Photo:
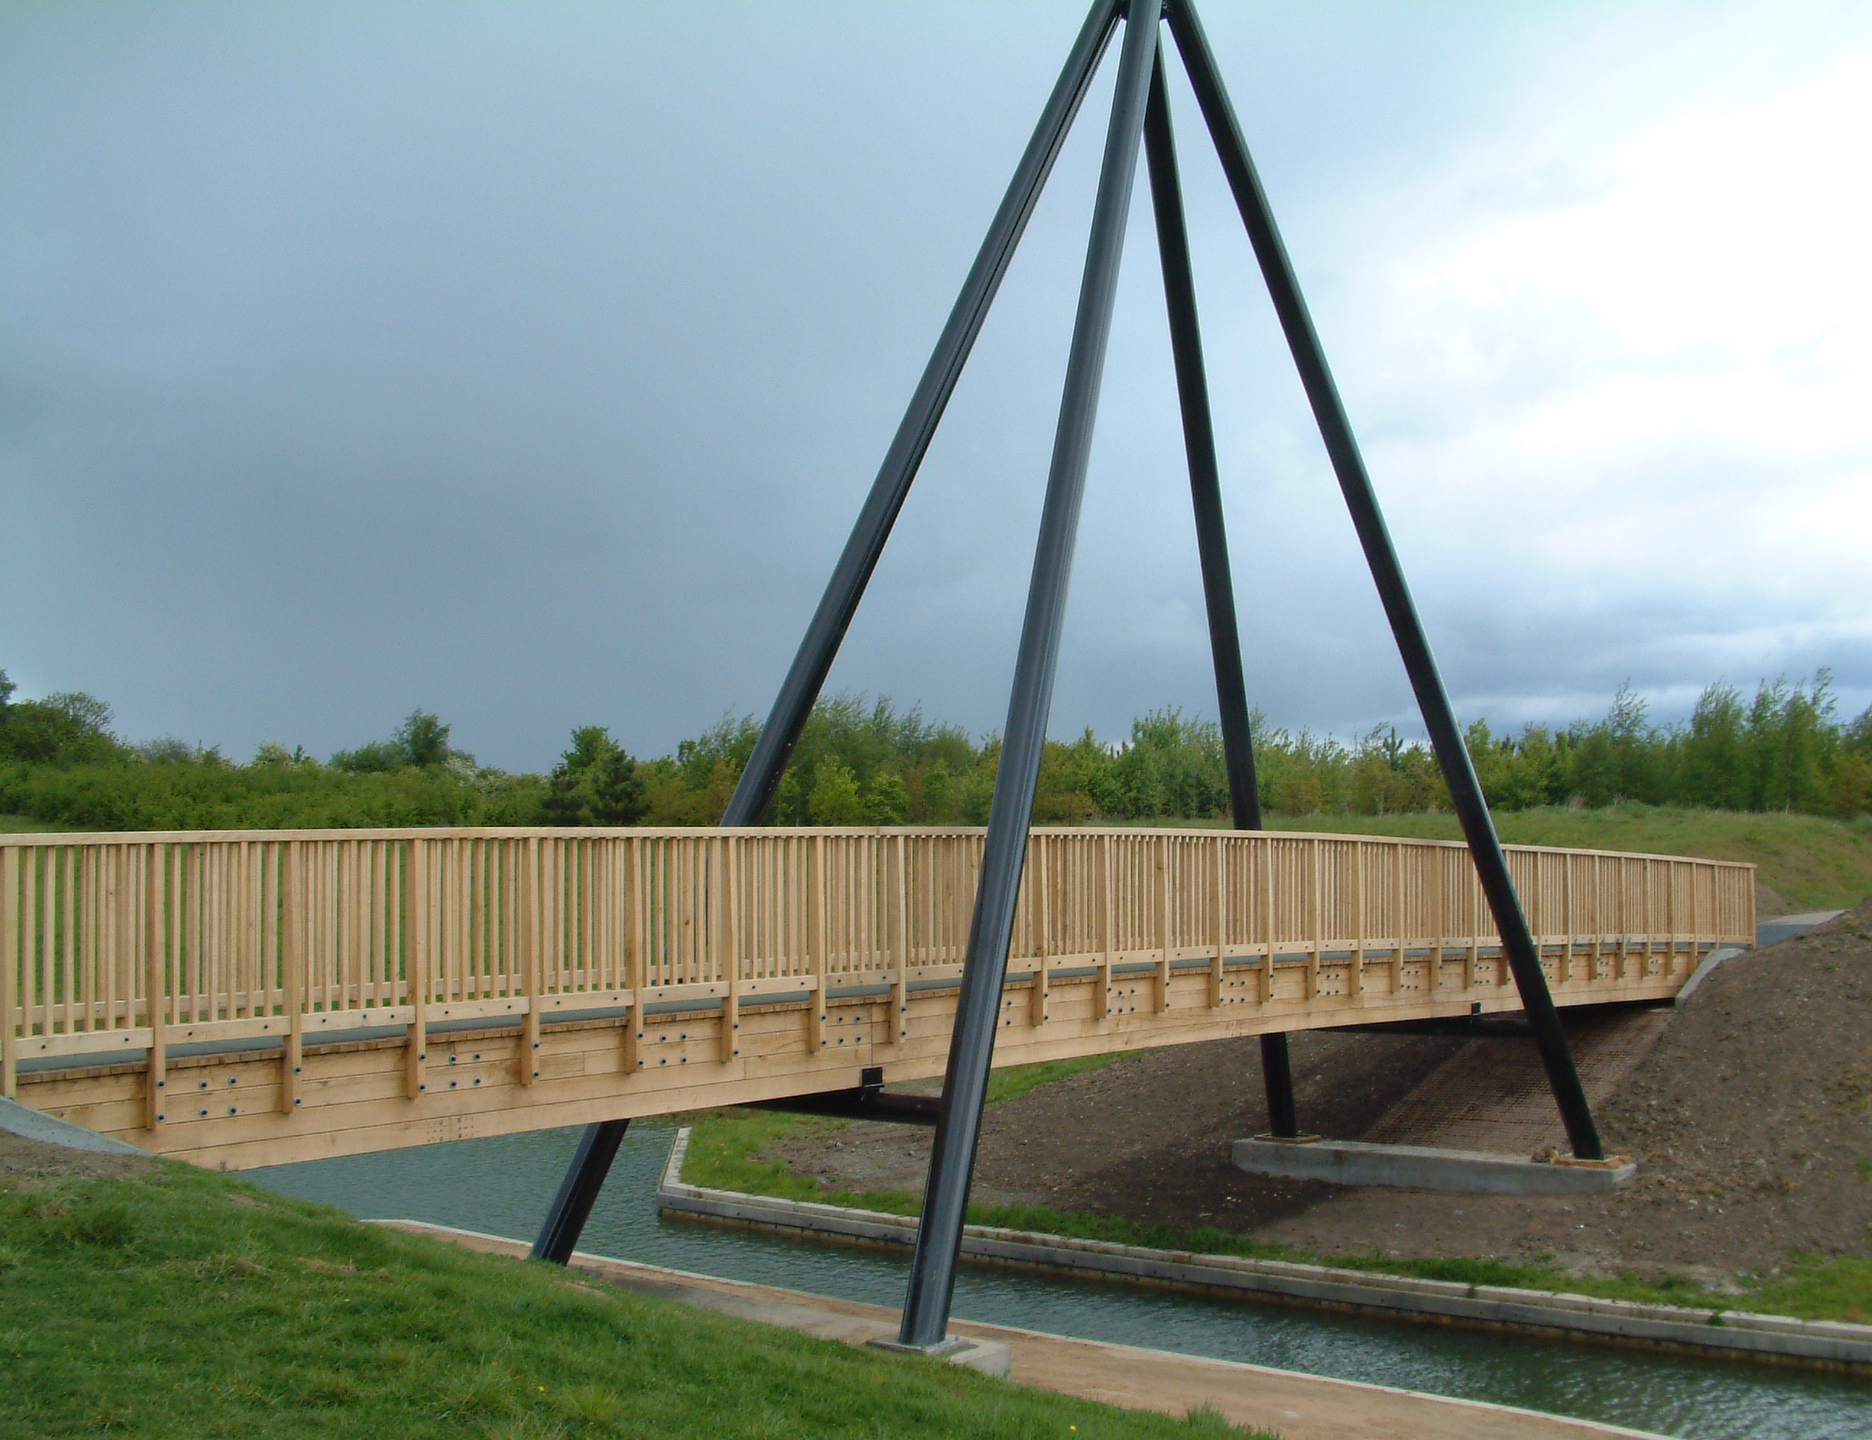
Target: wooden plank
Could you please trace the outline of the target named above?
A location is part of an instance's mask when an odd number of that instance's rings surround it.
[[[1029,862],[1026,870],[1036,939],[1033,949],[1033,980],[1029,994],[1029,1026],[1036,1027],[1045,1024],[1048,1017],[1050,949],[1052,913],[1052,898],[1048,862],[1048,844],[1039,837],[1029,837]]]
[[[716,947],[716,974],[725,978],[720,1040],[721,1060],[726,1063],[739,1057],[740,1006],[742,961],[739,941],[740,901],[738,886],[741,843],[736,836],[725,836],[716,841],[709,887],[712,912],[711,939]]]
[[[941,1071],[955,989],[909,990],[913,982],[955,980],[979,858],[979,832],[902,831],[600,835],[401,832],[395,841],[345,833],[165,842],[122,836],[110,844],[0,843],[0,979],[15,1088],[138,1132],[147,1126],[150,1062],[20,1076],[16,1061],[149,1049],[160,1028],[167,1075],[178,1074],[172,1046],[297,1032],[299,1073],[272,1058],[202,1057],[235,1084],[186,1127],[236,1138],[182,1146],[197,1155],[313,1154],[352,1128],[403,1136],[471,1133],[482,1117],[515,1114],[509,1129],[561,1122],[566,1088],[650,1113],[728,1102],[782,1082],[811,1085],[888,1045],[892,1080]],[[1004,1029],[997,1058],[1009,1063],[1340,1023],[1364,975],[1357,954],[1389,939],[1391,984],[1364,992],[1365,1007],[1396,1019],[1465,1013],[1473,997],[1490,1012],[1516,1003],[1496,958],[1482,984],[1480,891],[1450,846],[1385,838],[1057,830],[1036,839],[1018,944],[1039,974],[1002,997],[1038,1023]],[[1748,866],[1513,847],[1541,940],[1559,951],[1561,1004],[1665,997],[1678,985],[1678,936],[1728,938],[1752,913]],[[1460,996],[1440,985],[1452,883],[1470,886],[1469,980]],[[1582,934],[1665,959],[1573,974],[1567,956]],[[510,1024],[472,1040],[427,1054],[430,1025],[466,1019]],[[1421,992],[1407,993],[1401,956],[1418,932],[1434,933]],[[1307,966],[1272,967],[1284,934],[1307,949]],[[406,1033],[384,1042],[343,1039],[355,1030],[402,1024]],[[543,873],[521,879],[508,857],[537,851]],[[673,1028],[652,1074],[642,1041]],[[826,987],[880,986],[887,994],[831,996]],[[688,1006],[646,1025],[645,1005]]]
[[[1406,849],[1404,842],[1400,841],[1394,845],[1394,902],[1396,909],[1396,934],[1391,963],[1391,993],[1397,996],[1404,988],[1404,961],[1407,938],[1406,874],[1407,870]]]
[[[0,850],[0,1097],[11,1099],[15,1096],[18,1033],[24,1022],[24,1005],[16,1019],[16,997],[17,979],[28,957],[22,955],[19,899],[22,886],[20,851],[11,847]]]
[[[1227,921],[1227,841],[1218,837],[1213,846],[1215,853],[1214,876],[1215,889],[1214,952],[1211,959],[1210,972],[1209,1008],[1217,1009],[1223,1004],[1226,985]]]
[[[168,967],[165,963],[167,931],[164,912],[164,868],[166,847],[157,845],[146,848],[141,868],[142,944],[144,963],[144,1007],[152,1038],[146,1051],[145,1128],[153,1131],[165,1118],[167,1059],[166,1023],[171,1013]]]
[[[517,956],[522,971],[525,1012],[522,1019],[522,1038],[516,1058],[516,1077],[521,1085],[530,1085],[538,1076],[537,1059],[540,1046],[540,1018],[538,1004],[542,988],[544,956],[538,942],[541,937],[535,932],[534,943],[527,946],[523,954]],[[538,853],[539,841],[535,838],[524,842],[530,853],[526,873],[532,877],[540,857]]]
[[[899,1046],[907,1036],[909,936],[909,893],[908,860],[905,837],[898,833],[894,845],[895,885],[894,890],[893,977],[890,998],[890,1016],[887,1043]]]
[[[1157,837],[1156,846],[1160,879],[1160,944],[1158,954],[1156,1008],[1158,1013],[1168,1012],[1170,1003],[1172,944],[1172,918],[1171,837],[1166,835]]]
[[[1309,858],[1310,870],[1309,899],[1311,911],[1311,938],[1307,956],[1306,981],[1306,998],[1311,1001],[1319,996],[1321,959],[1324,943],[1324,918],[1322,884],[1322,842],[1316,839],[1309,843]]]
[[[826,838],[823,834],[813,836],[810,880],[812,899],[808,919],[809,937],[815,976],[820,985],[818,1002],[807,1007],[807,1053],[815,1055],[824,1049],[824,1027],[827,1016],[825,993],[830,951],[829,881]]]
[[[285,847],[282,898],[281,986],[284,997],[284,1016],[287,1027],[280,1060],[278,1093],[281,1112],[290,1112],[301,1104],[300,1079],[303,1069],[303,1033],[305,1002],[305,932],[303,854],[300,841],[291,841]]]
[[[646,927],[641,913],[644,901],[642,842],[632,838],[622,842],[621,857],[624,887],[622,920],[624,981],[631,991],[629,1023],[622,1028],[623,1047],[622,1064],[627,1075],[641,1069],[640,1046],[643,1030],[643,1006],[638,998],[644,987],[644,948]]]
[[[1107,1017],[1110,1008],[1111,970],[1116,939],[1115,931],[1116,919],[1115,875],[1112,836],[1106,834],[1099,839],[1103,880],[1101,898],[1102,905],[1103,943],[1097,964],[1095,999],[1095,1017],[1102,1021]]]
[[[412,840],[404,847],[403,864],[405,898],[404,911],[404,988],[412,1013],[404,1044],[404,1097],[413,1100],[425,1093],[427,1050],[426,1019],[432,994],[430,975],[430,912],[431,908],[428,857],[424,840]]]

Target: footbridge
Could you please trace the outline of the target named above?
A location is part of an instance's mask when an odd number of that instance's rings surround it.
[[[984,849],[981,829],[413,830],[10,836],[0,839],[0,1058],[8,1097],[157,1153],[228,1169],[852,1089],[868,1074],[899,1082],[943,1074]],[[1301,1029],[1453,1017],[1521,1008],[1467,848],[1458,843],[1267,831],[1038,829],[1030,834],[993,1059],[1003,1065]],[[1753,942],[1753,866],[1685,858],[1509,846],[1508,861],[1559,1007],[1670,998],[1713,947]]]

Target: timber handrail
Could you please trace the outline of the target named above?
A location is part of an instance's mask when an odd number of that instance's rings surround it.
[[[151,1066],[152,1120],[169,1048],[276,1036],[292,1050],[323,1035],[402,1025],[419,1049],[426,1025],[482,1017],[516,1017],[536,1043],[540,1020],[690,1001],[724,1007],[723,1060],[736,1053],[731,1014],[748,1001],[884,985],[900,1007],[910,986],[957,977],[966,945],[984,833],[975,828],[247,830],[243,831],[0,835],[0,1067],[10,1096],[20,1061],[136,1054]],[[1306,962],[1310,997],[1325,957],[1350,955],[1360,990],[1372,965],[1401,987],[1406,955],[1421,955],[1432,988],[1474,986],[1481,955],[1495,945],[1466,850],[1461,843],[1297,832],[1082,828],[1034,830],[1015,930],[1010,976],[1034,980],[1033,1024],[1045,1024],[1047,986],[1061,971],[1154,966],[1167,993],[1170,967],[1208,966],[1213,1004],[1270,998],[1274,964],[1232,981],[1229,966],[1258,957]],[[1753,943],[1753,866],[1706,859],[1508,846],[1514,879],[1557,986],[1674,971],[1712,945]]]

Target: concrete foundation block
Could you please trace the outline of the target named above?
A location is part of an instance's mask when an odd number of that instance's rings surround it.
[[[1011,1347],[1004,1342],[965,1336],[951,1336],[936,1346],[905,1345],[887,1336],[868,1341],[871,1346],[885,1350],[937,1359],[998,1378],[1008,1378],[1011,1373]]]
[[[1535,1160],[1517,1155],[1427,1147],[1319,1140],[1304,1144],[1259,1137],[1234,1141],[1230,1152],[1234,1165],[1249,1173],[1281,1178],[1315,1180],[1346,1185],[1381,1185],[1459,1193],[1554,1195],[1607,1192],[1632,1180],[1637,1164],[1621,1157],[1602,1162]]]

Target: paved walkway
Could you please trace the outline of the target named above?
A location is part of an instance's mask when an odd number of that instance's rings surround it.
[[[1830,910],[1775,917],[1759,921],[1757,928],[1757,948],[1764,947],[1806,932],[1830,921],[1845,912],[1841,910]]]
[[[1249,1365],[990,1325],[956,1322],[953,1332],[1006,1342],[1012,1349],[1014,1382],[1127,1408],[1159,1410],[1179,1415],[1207,1404],[1238,1424],[1273,1432],[1285,1440],[1583,1440],[1603,1436],[1654,1438],[1643,1432],[1504,1407]],[[573,1256],[573,1267],[645,1294],[851,1344],[896,1334],[898,1314],[887,1308],[582,1254]],[[519,1242],[410,1221],[385,1221],[396,1228],[453,1241],[489,1253],[523,1257],[529,1247]]]

